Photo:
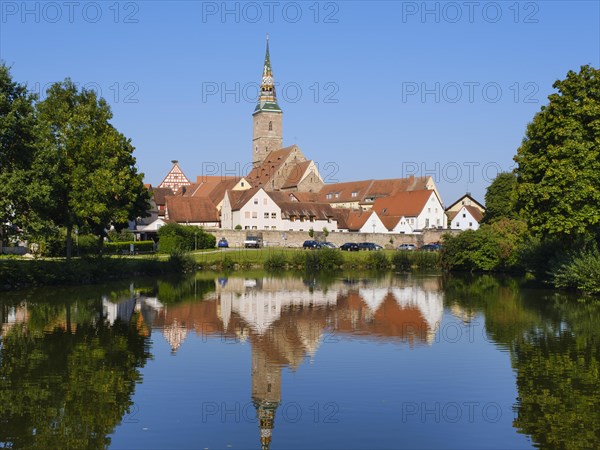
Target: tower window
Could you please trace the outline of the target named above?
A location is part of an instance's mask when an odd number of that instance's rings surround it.
[[[270,121],[269,124],[269,131],[272,131],[273,127],[272,126],[272,121]]]

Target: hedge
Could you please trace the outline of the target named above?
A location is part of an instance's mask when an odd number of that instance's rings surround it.
[[[104,244],[104,250],[106,254],[117,254],[126,252],[130,252],[131,244],[133,244],[134,248],[134,252],[150,252],[154,251],[154,241],[149,241],[140,241],[118,242],[109,242]]]

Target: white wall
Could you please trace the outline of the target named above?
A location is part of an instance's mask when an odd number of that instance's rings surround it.
[[[402,217],[398,222],[392,231],[394,233],[399,233],[410,234],[413,232],[413,228],[410,224],[410,219],[414,220],[416,218],[412,218]]]
[[[431,195],[423,209],[417,218],[414,229],[437,228],[440,227],[447,228],[447,217],[440,201],[434,191],[432,191]]]
[[[451,228],[454,229],[466,230],[469,229],[476,230],[479,228],[479,224],[474,218],[468,210],[463,206],[456,215],[451,222]]]
[[[376,212],[372,212],[370,216],[367,220],[363,226],[358,232],[365,233],[388,233],[389,231],[381,221]]]

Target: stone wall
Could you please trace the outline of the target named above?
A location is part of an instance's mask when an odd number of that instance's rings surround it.
[[[455,234],[460,233],[460,230],[452,230],[444,229],[442,230],[427,230],[420,234],[363,233],[358,233],[340,232],[330,233],[326,240],[339,246],[347,242],[372,242],[380,245],[386,248],[394,248],[403,243],[412,243],[418,246],[429,243],[440,241],[443,234],[448,233]],[[216,230],[206,229],[206,231],[216,236],[217,241],[222,237],[226,238],[230,247],[242,247],[245,239],[247,235],[255,235],[258,233],[262,235],[263,242],[265,247],[281,246],[282,247],[301,247],[304,241],[311,239],[307,232],[273,231],[247,230],[226,230],[220,229]],[[315,231],[314,240],[324,240],[323,233]]]

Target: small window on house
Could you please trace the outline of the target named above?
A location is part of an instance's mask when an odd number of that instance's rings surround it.
[[[258,217],[257,212],[252,212],[252,218],[255,219]]]
[[[327,199],[331,199],[332,198],[332,194],[330,193],[329,192],[326,196]]]
[[[247,230],[251,228],[249,226],[245,226],[245,227],[243,228]]]
[[[271,226],[271,229],[274,230],[276,229],[276,226]]]
[[[431,213],[431,208],[428,208],[428,213]]]
[[[245,185],[245,183],[243,182],[241,182],[241,187],[244,187]]]
[[[351,195],[353,198],[357,197],[358,193],[359,192],[354,191],[356,192],[352,192]]]
[[[277,214],[275,213],[271,213],[271,217],[272,219],[276,219],[277,218]]]
[[[335,193],[335,197],[336,199],[339,198],[339,193]]]
[[[248,219],[250,218],[250,213],[251,212],[247,211],[245,213],[245,218]]]
[[[258,205],[258,198],[254,198],[253,204],[254,203],[256,205]]]
[[[269,218],[269,213],[267,212],[264,213],[264,218],[267,219]]]
[[[315,218],[315,216],[310,216],[310,222],[314,222]]]
[[[266,230],[269,230],[269,226],[264,226],[265,231]]]
[[[269,124],[269,131],[272,131],[273,127],[272,126],[272,121],[270,121]]]
[[[473,223],[471,222],[469,222],[469,227],[472,227],[473,225]]]
[[[263,205],[267,205],[268,204],[268,200],[269,199],[265,198],[263,200]]]
[[[465,218],[466,218],[466,213],[463,213],[462,217]]]
[[[252,226],[252,229],[255,230],[257,229],[257,226]]]
[[[455,227],[459,228],[459,222],[456,222],[455,225]]]
[[[440,219],[437,219],[436,222],[436,223],[439,227],[440,223]]]

